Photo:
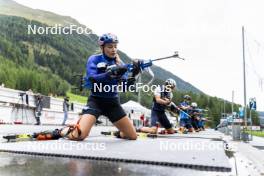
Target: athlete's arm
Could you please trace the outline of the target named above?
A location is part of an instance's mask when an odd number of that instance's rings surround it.
[[[97,82],[103,82],[111,78],[110,77],[110,76],[108,72],[98,74],[97,71],[97,65],[96,65],[93,57],[91,57],[90,59],[89,57],[86,67],[87,78],[90,80]]]
[[[172,102],[168,99],[162,99],[158,94],[157,96],[156,94],[155,99],[158,104],[168,105]]]

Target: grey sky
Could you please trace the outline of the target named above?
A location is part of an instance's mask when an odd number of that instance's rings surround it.
[[[242,50],[241,25],[245,25],[246,35],[247,79],[248,85],[247,97],[257,97],[258,110],[264,110],[264,79],[263,82],[263,90],[261,90],[260,82],[260,78],[264,78],[264,25],[263,21],[264,13],[263,9],[264,2],[260,0],[147,0],[76,0],[72,1],[54,0],[15,0],[18,2],[27,6],[50,11],[63,15],[71,16],[86,25],[99,35],[103,33],[110,32],[114,33],[119,36],[120,43],[119,48],[133,58],[149,59],[172,54],[175,50],[179,51],[180,55],[188,60],[184,61],[178,60],[173,60],[157,62],[158,65],[174,73],[186,81],[191,83],[209,95],[221,97],[231,101],[231,91],[235,90],[235,102],[243,104],[242,59]]]

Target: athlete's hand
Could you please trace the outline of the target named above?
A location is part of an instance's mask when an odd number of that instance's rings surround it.
[[[192,109],[191,106],[187,105],[189,106],[181,106],[181,109],[184,110],[188,110]]]
[[[117,65],[112,65],[107,67],[107,71],[110,77],[114,79],[122,77],[122,75],[123,75],[127,72],[127,68],[125,66]]]
[[[164,101],[165,105],[169,105],[171,102],[171,100],[170,100],[166,98],[164,99],[165,103]]]
[[[133,65],[132,76],[134,77],[138,75],[141,71],[141,67],[140,66],[143,61],[138,59],[134,59],[136,60],[133,60]]]

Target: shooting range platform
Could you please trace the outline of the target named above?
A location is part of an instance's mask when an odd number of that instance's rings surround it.
[[[0,148],[0,152],[45,156],[48,157],[57,157],[83,159],[106,161],[128,163],[143,164],[152,165],[193,169],[208,171],[223,172],[227,172],[231,171],[231,166],[224,150],[224,143],[221,138],[223,134],[212,130],[203,131],[199,133],[189,134],[185,134],[163,135],[157,138],[140,137],[134,141],[115,138],[114,136],[108,136],[100,135],[101,131],[110,131],[116,129],[112,127],[107,127],[97,126],[92,129],[90,136],[83,141],[71,141],[66,139],[43,141],[34,141],[12,142],[7,143],[4,139],[1,139]],[[0,136],[15,133],[29,133],[51,129],[60,128],[62,127],[50,126],[11,125],[2,125],[0,129]]]

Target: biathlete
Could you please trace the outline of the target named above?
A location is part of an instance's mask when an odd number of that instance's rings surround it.
[[[180,133],[184,133],[186,128],[190,132],[194,132],[194,129],[191,123],[191,116],[189,115],[190,113],[191,108],[190,104],[191,98],[189,95],[184,95],[184,101],[181,103],[180,103],[179,107],[181,110],[179,115],[180,119],[180,126],[179,131]]]
[[[143,132],[147,133],[156,134],[158,133],[158,123],[163,127],[165,128],[165,133],[170,134],[176,133],[172,126],[165,113],[166,108],[170,106],[172,103],[171,101],[173,96],[172,92],[176,87],[176,81],[170,78],[165,81],[164,85],[157,87],[154,92],[153,102],[151,112],[151,127],[143,127],[137,130],[139,132]]]
[[[76,140],[78,141],[83,140],[88,137],[91,129],[100,115],[106,116],[119,130],[116,136],[122,138],[133,140],[137,140],[137,134],[135,129],[133,125],[127,116],[120,103],[118,94],[117,85],[119,85],[120,81],[125,82],[129,82],[129,80],[136,80],[134,79],[128,79],[127,67],[123,64],[118,55],[117,50],[118,39],[114,34],[108,33],[99,37],[98,43],[100,47],[102,53],[97,55],[93,55],[88,58],[86,66],[86,76],[87,80],[91,83],[91,92],[86,105],[83,109],[79,120],[76,125],[71,125],[60,130],[56,129],[51,133],[41,133],[36,137],[40,140],[51,139],[57,139],[63,137],[65,137],[71,140]],[[140,72],[140,68],[135,67],[133,71],[133,76],[137,76]],[[98,89],[95,87],[99,87],[102,86],[102,89]],[[125,85],[133,84],[133,81],[129,83]],[[111,88],[109,91],[109,87]]]

